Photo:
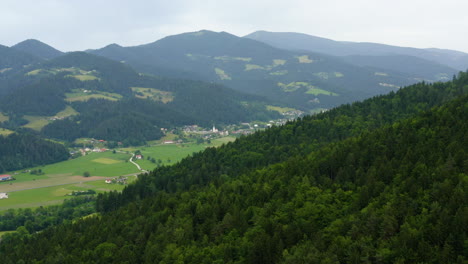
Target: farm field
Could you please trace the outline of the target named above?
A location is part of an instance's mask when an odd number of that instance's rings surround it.
[[[67,195],[74,191],[85,191],[91,189],[96,191],[97,193],[115,190],[120,191],[124,189],[124,185],[114,184],[106,184],[103,177],[98,180],[90,181],[88,182],[84,181],[72,184],[59,185],[41,188],[37,188],[28,190],[9,192],[9,198],[0,200],[0,212],[12,208],[29,208],[43,206],[53,205],[62,203],[65,199],[73,197]],[[132,176],[128,178],[129,183],[135,180],[137,176]],[[83,179],[87,178],[81,177]]]
[[[155,146],[148,147],[142,146],[143,147],[130,148],[122,149],[130,152],[134,152],[139,149],[143,156],[143,160],[136,160],[135,162],[143,168],[141,169],[150,170],[154,169],[157,165],[157,163],[153,163],[147,159],[148,157],[153,158],[157,161],[161,159],[161,165],[171,165],[192,154],[203,150],[209,147],[217,147],[221,145],[235,140],[235,137],[226,137],[222,138],[211,140],[211,144],[198,144],[194,143],[174,144],[159,145]]]
[[[128,161],[131,156],[136,150],[140,150],[145,159],[136,161],[144,170],[153,170],[157,165],[146,159],[148,155],[156,160],[161,159],[161,165],[169,165],[177,162],[195,152],[201,151],[208,147],[215,147],[234,140],[234,137],[225,137],[211,140],[211,144],[199,144],[193,143],[146,146],[118,149],[116,153],[110,151],[98,153],[89,153],[88,155],[57,163],[28,169],[31,170],[41,170],[44,175],[33,175],[28,172],[17,171],[15,176],[16,180],[0,183],[0,192],[7,192],[10,198],[0,200],[0,212],[12,208],[26,208],[59,204],[71,196],[66,196],[73,191],[83,191],[91,189],[99,193],[113,190],[122,191],[124,185],[104,183],[105,178],[129,175],[128,182],[132,182],[136,179],[135,175],[140,173],[136,166]],[[83,177],[84,172],[89,172],[91,177]],[[14,174],[13,171],[7,174]]]
[[[0,122],[8,121],[9,119],[9,117],[0,112]]]
[[[0,128],[0,135],[5,136],[7,136],[13,133],[14,133],[14,132],[8,129],[2,128]]]
[[[39,131],[45,126],[51,122],[53,117],[61,118],[65,118],[73,115],[77,115],[80,114],[71,107],[72,106],[67,106],[65,109],[59,112],[54,116],[31,116],[27,115],[23,117],[30,122],[25,125],[22,127],[30,128],[34,130]]]
[[[0,211],[10,208],[21,208],[42,206],[61,203],[68,196],[64,196],[72,191],[93,189],[98,192],[113,190],[122,190],[124,186],[116,184],[107,184],[103,181],[108,177],[112,177],[139,173],[138,169],[128,161],[131,155],[123,153],[118,153],[114,154],[111,151],[99,153],[91,153],[88,155],[74,159],[39,167],[31,168],[31,170],[36,170],[41,169],[44,175],[33,175],[27,172],[14,175],[17,180],[0,183],[0,192],[7,192],[10,198],[0,200]],[[89,172],[92,177],[82,177],[85,171]]]

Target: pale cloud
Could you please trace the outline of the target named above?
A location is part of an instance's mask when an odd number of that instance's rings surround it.
[[[240,36],[259,30],[299,32],[338,40],[386,43],[394,45],[419,47],[420,48],[433,47],[455,49],[468,52],[468,16],[464,15],[468,7],[468,1],[462,0],[326,0],[290,0],[286,1],[268,0],[174,0],[168,1],[154,0],[1,0],[0,5],[0,44],[9,46],[28,38],[36,38],[64,51],[99,48],[111,43],[117,43],[124,46],[137,45],[152,42],[165,36],[203,29],[228,32]]]

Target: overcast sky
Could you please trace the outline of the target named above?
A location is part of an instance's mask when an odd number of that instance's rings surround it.
[[[284,32],[299,32],[317,36],[346,41],[374,42],[402,46],[425,48],[433,47],[458,50],[468,52],[468,0],[280,0],[114,0],[0,0],[0,44],[10,46],[26,39],[35,38],[63,51],[69,51],[99,48],[112,43],[128,46],[143,44],[155,41],[166,36],[205,29],[216,31],[225,31],[239,36],[243,36],[257,30]]]

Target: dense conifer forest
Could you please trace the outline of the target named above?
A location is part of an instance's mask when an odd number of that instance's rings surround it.
[[[218,149],[210,148],[171,166],[159,168],[148,174],[140,176],[137,182],[127,187],[121,194],[114,192],[99,195],[96,204],[99,215],[56,226],[36,234],[23,227],[19,233],[4,235],[0,244],[0,262],[5,263],[462,263],[468,262],[466,245],[468,226],[468,164],[466,132],[468,128],[468,73],[462,73],[451,82],[414,85],[386,95],[339,107],[318,115],[310,116],[239,139]]]
[[[12,134],[6,137],[0,135],[0,172],[16,170],[24,168],[53,163],[65,160],[69,158],[69,151],[61,144],[42,139],[36,136],[29,134]]]

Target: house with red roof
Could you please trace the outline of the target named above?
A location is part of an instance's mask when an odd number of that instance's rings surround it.
[[[0,175],[0,182],[3,181],[13,180],[12,176],[7,174],[3,174],[5,175]]]

